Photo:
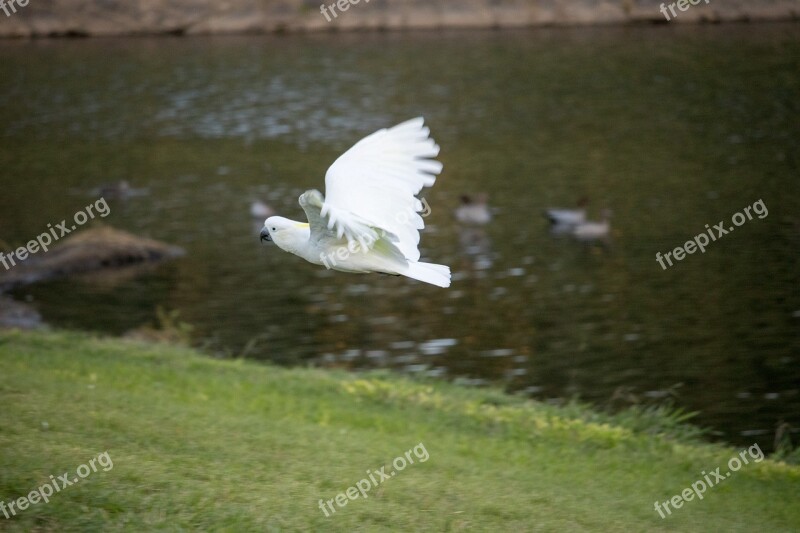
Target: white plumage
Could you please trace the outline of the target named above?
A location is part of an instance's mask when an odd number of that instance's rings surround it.
[[[422,188],[432,186],[443,165],[434,159],[439,153],[439,147],[431,138],[422,118],[415,118],[389,129],[380,130],[362,139],[335,161],[327,171],[325,181],[327,197],[315,190],[306,191],[298,200],[308,219],[308,225],[279,217],[269,217],[261,234],[263,239],[272,240],[282,249],[300,256],[312,263],[347,272],[378,272],[405,276],[443,287],[450,286],[450,272],[447,266],[419,262],[419,231],[425,227],[420,214],[424,207],[416,196]]]
[[[584,241],[594,241],[608,238],[610,231],[610,224],[611,210],[605,209],[601,212],[602,216],[602,221],[585,221],[574,226],[573,225],[572,234],[576,239]]]
[[[545,215],[550,221],[553,226],[573,226],[584,223],[586,220],[586,213],[585,209],[562,209],[554,208],[545,210]]]

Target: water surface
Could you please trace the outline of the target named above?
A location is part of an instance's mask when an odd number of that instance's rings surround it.
[[[0,238],[16,247],[96,199],[87,192],[101,183],[125,179],[149,194],[112,204],[106,224],[185,247],[188,256],[132,280],[64,280],[18,291],[54,326],[120,334],[154,320],[156,307],[180,311],[182,320],[194,325],[193,341],[212,353],[295,364],[361,368],[386,367],[474,384],[493,383],[551,401],[577,396],[603,406],[661,400],[670,394],[725,440],[770,448],[778,423],[800,427],[800,263],[800,164],[800,25],[764,25],[316,35],[2,42],[0,51]],[[252,199],[266,200],[285,217],[302,218],[296,197],[307,188],[322,188],[324,172],[337,155],[369,132],[418,115],[425,116],[441,149],[445,170],[435,187],[422,193],[432,210],[421,243],[425,260],[452,265],[454,283],[448,291],[400,278],[332,273],[258,242],[258,228],[247,212]],[[549,235],[541,210],[549,206],[568,206],[587,195],[593,217],[605,206],[613,210],[613,238],[609,246],[589,246]],[[654,259],[761,198],[770,211],[664,272]],[[495,209],[495,222],[484,228],[463,228],[451,216],[464,192],[487,192]]]

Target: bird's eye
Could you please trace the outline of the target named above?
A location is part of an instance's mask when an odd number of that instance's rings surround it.
[[[276,231],[277,229],[276,227],[272,227],[271,230],[272,231]]]

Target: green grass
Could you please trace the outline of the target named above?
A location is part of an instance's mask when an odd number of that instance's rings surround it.
[[[575,405],[560,409],[489,390],[467,389],[445,383],[417,382],[383,373],[358,375],[309,369],[285,369],[240,360],[216,361],[184,348],[95,338],[76,333],[10,333],[0,334],[0,499],[8,503],[48,481],[50,476],[69,472],[107,450],[114,468],[96,473],[7,520],[0,513],[0,530],[20,531],[163,530],[291,531],[310,530],[355,531],[796,531],[800,526],[800,467],[768,460],[749,464],[663,520],[653,509],[654,501],[670,498],[701,477],[700,472],[722,467],[738,450],[699,442],[691,430],[653,411],[609,416]],[[330,499],[421,442],[430,458],[411,465],[326,519],[318,506],[319,499]]]

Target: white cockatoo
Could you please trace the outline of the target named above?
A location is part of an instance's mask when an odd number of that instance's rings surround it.
[[[416,196],[422,188],[432,186],[443,165],[434,159],[439,153],[439,147],[429,136],[429,130],[421,117],[400,124],[392,128],[380,130],[364,138],[339,157],[327,171],[325,179],[327,198],[316,190],[308,190],[299,197],[299,203],[307,215],[308,224],[277,216],[268,217],[261,232],[261,240],[271,240],[283,250],[297,255],[311,263],[344,272],[363,273],[374,272],[404,276],[442,287],[450,286],[450,268],[444,265],[419,262],[419,231],[425,226],[422,218],[423,204]]]

